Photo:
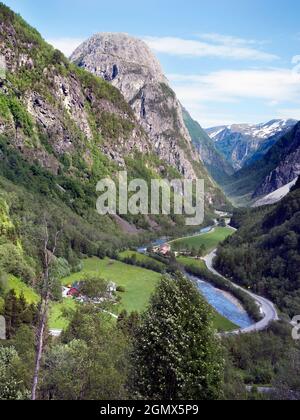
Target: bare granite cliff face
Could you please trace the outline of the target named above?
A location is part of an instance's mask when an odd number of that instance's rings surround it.
[[[176,168],[184,175],[189,178],[198,177],[206,172],[201,163],[199,157],[193,147],[191,138],[184,123],[182,109],[176,95],[169,86],[158,61],[146,44],[142,41],[125,34],[111,33],[101,33],[93,36],[76,49],[70,59],[79,66],[104,79],[119,89],[134,112],[135,116],[149,136],[153,147],[160,158]]]

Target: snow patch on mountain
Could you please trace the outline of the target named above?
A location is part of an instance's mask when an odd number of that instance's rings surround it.
[[[297,121],[292,119],[278,120],[275,119],[268,122],[255,125],[247,124],[235,124],[227,126],[222,126],[210,128],[206,130],[207,133],[215,143],[216,147],[225,157],[228,162],[237,170],[238,170],[259,159],[268,152],[273,145],[284,135],[296,125]]]
[[[262,206],[274,204],[282,200],[290,191],[293,186],[296,185],[298,178],[296,178],[291,182],[271,193],[254,203],[252,207],[260,207]]]

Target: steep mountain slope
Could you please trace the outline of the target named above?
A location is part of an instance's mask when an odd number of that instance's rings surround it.
[[[254,207],[259,207],[261,206],[274,204],[278,202],[289,193],[292,187],[296,184],[297,180],[296,178],[295,180],[283,186],[255,202],[253,206]]]
[[[151,154],[149,140],[137,122],[130,108],[118,90],[73,65],[59,52],[44,42],[40,35],[17,15],[1,3],[0,8],[0,54],[7,70],[1,73],[0,84],[0,197],[6,211],[16,229],[16,238],[5,238],[0,230],[0,244],[8,240],[11,244],[10,250],[1,255],[1,265],[5,262],[13,265],[10,271],[17,276],[22,275],[24,263],[35,269],[39,259],[40,238],[43,234],[43,218],[46,213],[51,220],[49,229],[54,230],[64,227],[59,250],[59,256],[66,258],[72,266],[77,264],[77,260],[82,254],[95,255],[110,252],[130,240],[121,230],[113,218],[107,216],[101,217],[95,211],[97,198],[96,187],[98,180],[115,172],[126,164],[133,176],[143,169],[149,177],[161,166],[166,172],[174,170]],[[137,218],[128,220],[140,227],[149,228],[146,222]],[[133,160],[143,152],[143,158]],[[12,253],[12,246],[17,253]]]
[[[279,204],[269,207],[264,207],[257,209],[242,210],[235,214],[233,221],[236,227],[240,228],[237,233],[226,241],[219,251],[217,261],[217,267],[223,274],[232,278],[236,282],[252,289],[256,293],[266,296],[275,302],[280,309],[292,317],[300,313],[300,178],[289,194]]]
[[[300,175],[300,122],[297,125],[275,143],[263,158],[234,174],[230,181],[224,187],[225,191],[238,203],[245,204],[249,203],[253,200],[257,201],[258,198],[267,195],[293,181]]]
[[[103,177],[114,176],[120,168],[128,168],[130,178],[143,176],[146,180],[162,176],[170,178],[180,174],[175,169],[152,153],[152,144],[144,131],[137,121],[131,109],[119,91],[108,83],[71,64],[62,54],[47,44],[36,31],[4,5],[0,3],[0,55],[6,67],[6,73],[2,72],[0,82],[0,185],[2,206],[18,231],[19,242],[13,238],[12,246],[18,248],[20,258],[11,258],[12,253],[1,254],[1,263],[6,259],[13,263],[19,259],[21,265],[29,259],[31,267],[36,267],[31,258],[38,264],[40,240],[43,234],[43,214],[49,215],[51,232],[63,226],[63,235],[60,242],[59,256],[66,258],[72,266],[77,264],[77,259],[83,255],[95,255],[112,254],[116,248],[131,244],[131,238],[120,228],[126,226],[126,232],[143,233],[141,229],[150,230],[153,223],[140,216],[129,216],[121,223],[113,217],[99,216],[95,210],[97,197],[96,184]],[[155,226],[176,229],[174,221],[180,223],[178,219],[165,218],[156,221]],[[12,269],[15,275],[21,274],[22,270],[16,264]],[[1,227],[0,242],[4,243]]]
[[[222,154],[217,150],[213,141],[204,130],[197,121],[193,120],[187,110],[183,109],[183,116],[185,124],[188,130],[194,145],[199,154],[202,161],[205,166],[214,179],[219,183],[224,183],[228,176],[233,175],[234,171],[233,167],[227,162]]]
[[[252,125],[246,124],[227,126],[216,127],[205,130],[215,143],[216,148],[223,154],[228,162],[237,170],[253,163],[263,157],[274,144],[285,134],[296,125],[297,121],[293,120],[273,120],[264,124]]]
[[[110,216],[99,216],[95,210],[97,198],[96,187],[98,181],[105,177],[116,177],[119,170],[128,169],[129,178],[143,178],[148,182],[153,178],[163,177],[171,179],[181,177],[177,169],[185,162],[175,150],[164,160],[158,157],[152,141],[137,120],[132,110],[120,92],[109,83],[70,63],[61,52],[55,50],[43,40],[38,32],[27,24],[22,18],[0,3],[0,51],[1,63],[5,63],[6,71],[0,73],[0,175],[1,205],[17,230],[16,239],[8,239],[20,254],[8,252],[1,256],[1,263],[6,260],[13,265],[9,271],[17,276],[22,273],[22,267],[28,265],[38,274],[40,240],[44,232],[44,215],[48,218],[51,232],[64,228],[57,255],[66,259],[72,268],[77,266],[79,258],[85,255],[113,255],[116,249],[136,243],[138,239],[134,236],[132,240],[129,234],[138,233],[140,241],[144,241],[143,236],[154,230],[161,229],[174,233],[184,227],[184,218],[175,216],[155,216],[150,218],[128,215],[121,218]],[[226,201],[222,194],[211,182],[206,209],[208,221],[213,214],[213,200],[217,205]],[[195,172],[202,170],[200,164],[195,164]],[[188,163],[187,170],[194,167],[193,163]],[[0,245],[4,237],[0,230]],[[20,261],[20,267],[13,262]]]
[[[101,33],[93,36],[76,49],[70,58],[74,63],[107,81],[120,90],[131,107],[135,116],[151,140],[152,148],[161,159],[176,167],[181,174],[188,178],[205,178],[206,186],[208,200],[218,206],[225,203],[224,198],[202,164],[197,153],[193,147],[191,139],[184,123],[181,106],[175,94],[169,86],[158,61],[146,44],[142,41],[125,34],[111,33]]]

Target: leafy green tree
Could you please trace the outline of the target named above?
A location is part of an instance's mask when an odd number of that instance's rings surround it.
[[[191,252],[191,257],[196,257],[197,255],[197,249],[194,247],[192,247]]]
[[[15,336],[12,342],[19,356],[22,366],[20,369],[20,372],[24,383],[27,389],[31,388],[34,369],[35,357],[35,339],[34,328],[31,326],[23,324],[17,331]]]
[[[274,397],[279,400],[300,400],[300,353],[299,349],[294,349],[290,351],[288,356],[285,361],[281,366],[278,373],[273,385],[274,385],[275,393]]]
[[[174,279],[167,277],[162,279],[147,311],[142,317],[141,325],[135,336],[132,360],[133,370],[131,378],[131,386],[136,395],[149,399],[161,400],[166,399],[211,400],[220,398],[222,393],[223,359],[219,340],[215,336],[211,321],[212,317],[210,309],[193,284],[181,275]]]
[[[128,369],[128,342],[124,335],[111,320],[109,316],[102,313],[93,305],[85,305],[79,307],[75,313],[66,332],[62,336],[62,342],[49,349],[46,355],[43,370],[40,392],[41,398],[59,400],[71,399],[76,400],[105,400],[124,399],[128,397],[125,387]]]
[[[140,323],[140,316],[138,312],[133,312],[128,315],[127,311],[125,310],[119,314],[117,324],[118,327],[126,336],[133,337],[137,331]]]
[[[88,276],[81,282],[80,287],[80,293],[90,299],[99,299],[103,298],[107,295],[108,291],[108,285],[107,281],[99,277],[95,276]]]
[[[11,289],[5,297],[4,310],[4,316],[6,320],[6,331],[7,339],[13,338],[16,333],[18,329],[22,324],[33,325],[35,321],[37,314],[37,308],[33,305],[29,305],[27,304],[23,294],[20,295],[20,297],[17,297],[15,291]]]
[[[23,380],[20,374],[21,361],[16,350],[12,347],[0,347],[0,400],[18,400],[29,399],[29,392],[26,388]]]
[[[7,276],[0,268],[0,296],[5,294],[3,293],[6,291],[8,282],[7,281]]]

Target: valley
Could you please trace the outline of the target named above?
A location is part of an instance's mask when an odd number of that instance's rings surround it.
[[[297,75],[291,70],[280,69],[278,79],[270,62],[278,55],[263,53],[266,43],[213,33],[200,34],[197,40],[143,35],[137,26],[129,34],[121,32],[91,32],[92,28],[126,28],[126,22],[90,25],[75,42],[68,38],[47,40],[19,14],[0,2],[0,338],[0,400],[175,401],[300,399],[300,346],[294,335],[297,325],[292,321],[300,312],[300,119],[294,119],[296,112],[287,105],[289,98],[278,98],[278,91],[297,101]],[[187,225],[190,207],[196,204],[204,208],[204,217],[197,227]],[[235,123],[245,114],[251,122],[267,107],[270,121],[257,124]],[[71,25],[75,32],[86,24],[83,18],[78,26],[70,15],[64,22]],[[234,66],[236,70],[216,69],[218,60]],[[204,180],[204,191],[191,187],[196,180]],[[127,190],[119,183],[125,173]],[[161,182],[155,198],[154,181]],[[99,211],[100,193],[105,211]],[[248,70],[242,70],[246,60],[250,60]],[[106,15],[108,3],[98,15]],[[178,180],[181,186],[167,188]],[[255,68],[261,60],[264,64],[260,70]]]

